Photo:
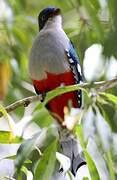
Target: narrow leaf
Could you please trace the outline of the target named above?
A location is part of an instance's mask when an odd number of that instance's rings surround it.
[[[45,100],[43,104],[46,105],[49,101],[55,97],[68,92],[75,91],[80,89],[86,92],[87,94],[87,90],[83,88],[81,84],[77,84],[77,85],[66,86],[64,87],[60,87],[49,92],[48,93],[46,97],[45,96]]]
[[[57,142],[56,138],[46,149],[43,154],[42,158],[39,161],[36,168],[34,176],[34,180],[51,180],[51,177],[54,170],[56,158]]]
[[[109,170],[110,174],[110,178],[111,180],[115,180],[115,177],[113,165],[111,154],[111,152],[109,150],[106,154],[106,157]]]
[[[76,125],[75,131],[77,136],[79,137],[80,143],[83,149],[85,149],[86,146],[84,142],[83,135],[82,127],[83,126],[79,125],[77,127]]]
[[[100,97],[101,96],[105,98],[109,101],[110,101],[116,105],[117,105],[117,96],[114,95],[109,93],[100,93]]]
[[[84,153],[86,160],[89,170],[91,177],[92,180],[100,180],[100,177],[95,164],[91,157],[86,149],[85,148]]]
[[[19,172],[22,166],[27,159],[30,154],[33,150],[35,146],[35,144],[37,140],[37,139],[40,135],[41,133],[40,132],[35,135],[34,136],[34,137],[23,142],[19,148],[17,153],[17,157],[15,162],[15,166],[16,166],[18,172]]]
[[[86,160],[90,174],[92,180],[100,180],[99,174],[97,170],[96,166],[94,162],[86,149],[86,144],[85,146],[83,135],[82,126],[80,125],[79,124],[76,128],[76,133],[80,140],[80,143],[83,149],[83,150]]]
[[[11,135],[9,140],[12,141],[14,137],[13,132],[13,126],[10,118],[7,112],[3,106],[1,104],[0,107],[0,111],[3,115],[7,121],[8,123]]]

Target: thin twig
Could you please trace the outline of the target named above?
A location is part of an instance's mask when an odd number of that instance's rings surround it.
[[[42,99],[42,95],[37,96],[35,95],[36,96],[31,96],[18,101],[17,101],[10,105],[5,108],[7,112],[10,112],[14,110],[19,107],[23,106],[26,107],[33,102],[38,101],[40,101]],[[0,115],[1,118],[3,116],[1,112]]]
[[[96,90],[100,92],[104,92],[104,91],[113,87],[117,86],[117,77],[111,80],[105,82],[107,83],[104,83]]]
[[[102,92],[111,88],[117,86],[117,77],[111,80],[105,81],[103,81],[90,83],[86,83],[75,85],[73,86],[77,87],[77,89],[81,88],[82,90],[82,88],[86,89],[95,88],[97,92]],[[26,107],[33,102],[42,100],[42,96],[41,94],[38,96],[35,95],[35,96],[28,97],[21,100],[17,101],[10,105],[5,108],[7,112],[10,112],[14,110],[19,107],[23,106]],[[2,115],[3,114],[0,114],[0,118]],[[69,86],[66,87],[69,88]],[[61,89],[63,88],[58,88]],[[62,93],[64,93],[63,91]],[[76,91],[76,88],[75,89]],[[57,97],[57,94],[56,95]]]

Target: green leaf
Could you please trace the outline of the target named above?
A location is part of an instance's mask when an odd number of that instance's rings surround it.
[[[26,177],[28,174],[28,169],[24,166],[22,166],[21,170],[24,174],[25,172]]]
[[[54,139],[58,139],[59,138],[58,131],[57,127],[56,127],[52,125],[53,126],[48,127],[46,134],[46,137],[44,141],[43,146],[40,147],[42,147],[41,150],[43,150],[49,146],[54,140]]]
[[[109,170],[110,174],[110,178],[111,180],[115,180],[114,168],[113,165],[112,156],[110,151],[109,150],[106,154],[106,160]]]
[[[90,174],[92,180],[100,180],[100,177],[95,164],[91,157],[86,149],[85,148],[84,153],[86,160],[89,170]]]
[[[83,126],[79,125],[75,127],[75,132],[78,137],[79,137],[80,143],[83,149],[87,148],[86,147],[85,142],[84,144],[83,132],[82,127]]]
[[[84,177],[83,180],[89,180],[89,178],[88,177]]]
[[[100,96],[103,97],[104,97],[104,99],[113,103],[116,105],[117,105],[117,96],[114,95],[109,93],[100,93]]]
[[[42,131],[38,133],[35,134],[32,138],[27,140],[23,142],[19,148],[17,153],[17,157],[15,162],[15,166],[16,166],[18,172],[20,172],[22,166],[29,158],[31,154],[34,150],[35,148],[36,150],[38,146],[39,150],[41,148],[42,151],[50,145],[54,140],[54,139],[58,139],[58,135],[57,130],[55,127],[49,127],[48,129],[46,128],[42,129]]]
[[[92,180],[100,180],[99,174],[96,167],[94,162],[86,149],[86,144],[85,146],[83,135],[82,126],[80,125],[78,125],[75,130],[77,131],[75,131],[77,136],[79,137],[81,146],[82,146],[83,150],[86,160],[89,170],[90,174]]]
[[[111,22],[114,27],[116,27],[117,27],[117,21],[116,23],[117,15],[116,11],[117,7],[117,1],[115,0],[110,0],[108,1],[108,5],[110,16]],[[116,33],[116,29],[115,28],[111,29],[114,30],[115,30]],[[111,26],[111,28],[112,28],[112,27]]]
[[[37,141],[37,139],[40,135],[41,133],[40,132],[36,134],[33,136],[34,137],[23,142],[19,148],[17,153],[17,157],[15,162],[15,166],[16,166],[18,172],[19,172],[21,168],[24,163],[28,158],[28,157],[33,150],[34,150],[36,141]]]
[[[53,173],[55,165],[56,157],[57,143],[57,139],[55,139],[45,150],[42,157],[39,161],[36,168],[34,176],[34,180],[51,180],[51,177]]]
[[[90,96],[87,92],[84,91],[83,96],[83,98],[85,103],[85,107],[87,110],[92,103],[92,100]]]
[[[52,99],[55,97],[68,92],[75,91],[81,89],[87,93],[87,90],[82,87],[82,85],[81,85],[76,84],[76,85],[67,86],[63,87],[60,87],[49,92],[47,94],[43,103],[45,105]]]
[[[10,137],[11,141],[14,137],[13,132],[13,127],[12,122],[5,108],[1,105],[0,106],[0,113],[2,113],[5,118],[6,119],[9,126],[9,128],[11,132],[11,139]]]
[[[102,93],[98,94],[101,95],[97,97],[97,101],[96,104],[98,107],[101,113],[104,118],[108,123],[113,131],[116,132],[117,132],[117,127],[116,118],[117,120],[116,116],[117,117],[116,115],[117,103],[116,101],[117,97],[112,94],[108,93]]]
[[[44,106],[43,108],[39,110],[37,109],[36,113],[35,111],[32,119],[32,121],[34,121],[37,125],[38,123],[39,127],[44,128],[42,127],[47,127],[51,125],[53,121],[53,119],[49,112],[48,111]]]
[[[13,136],[11,139],[11,132],[9,131],[0,131],[0,142],[1,144],[5,144],[14,143],[12,144],[17,143],[21,143],[23,139],[23,138],[17,136]]]
[[[103,104],[105,105],[101,104],[100,107],[101,105],[102,112],[101,112],[104,117],[105,117],[105,121],[106,119],[109,124],[111,128],[114,132],[117,132],[117,123],[116,119],[117,121],[116,110],[114,106],[113,107],[109,104]]]

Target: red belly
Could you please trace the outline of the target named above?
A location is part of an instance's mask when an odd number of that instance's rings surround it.
[[[44,93],[54,89],[60,86],[61,86],[62,83],[67,86],[67,85],[71,85],[75,84],[75,80],[72,72],[67,72],[60,74],[56,74],[48,73],[47,71],[47,79],[39,80],[32,80],[36,90],[37,91],[41,92],[39,93]],[[78,104],[77,91],[72,92],[66,93],[65,93],[61,95],[56,97],[53,99],[48,103],[47,108],[52,112],[56,114],[63,119],[64,119],[64,115],[63,108],[66,106],[68,106],[68,101],[71,100],[72,102],[72,106],[78,108]]]

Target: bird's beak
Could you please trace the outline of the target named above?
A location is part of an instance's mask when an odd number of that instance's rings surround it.
[[[55,8],[54,13],[53,11],[53,15],[56,15],[54,16],[61,14],[61,10],[59,8]]]

